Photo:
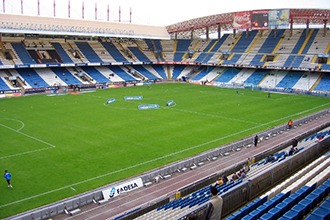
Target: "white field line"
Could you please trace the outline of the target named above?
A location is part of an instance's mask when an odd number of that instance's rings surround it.
[[[20,120],[13,119],[9,118],[3,118],[1,119],[13,121],[17,122],[21,124],[21,126],[19,129],[15,129],[18,131],[22,130],[25,126],[24,122],[23,122]]]
[[[249,124],[253,124],[260,125],[260,123],[253,122],[245,120],[243,120],[235,118],[230,118],[218,115],[207,113],[202,113],[194,111],[186,110],[182,109],[172,108],[171,110],[175,111],[179,111],[187,113],[197,114],[199,115],[211,117],[225,119],[225,120],[236,121]]]
[[[1,123],[0,122],[0,126],[1,126],[19,134],[34,140],[39,142],[48,146],[48,147],[35,150],[28,151],[16,154],[13,154],[5,156],[0,157],[0,161],[1,159],[5,159],[7,158],[19,156],[28,154],[42,151],[47,150],[53,148],[57,147],[56,146],[52,144],[35,137],[24,133],[20,131],[24,126],[24,124],[25,123],[21,122],[23,125],[20,129],[17,130],[5,125]],[[15,120],[13,121],[17,121],[19,120]],[[12,118],[11,120],[13,120]]]
[[[0,205],[0,208],[2,208],[17,204],[22,202],[36,198],[56,192],[62,190],[67,189],[88,182],[121,172],[147,164],[178,154],[193,149],[198,148],[202,146],[222,140],[227,138],[233,136],[264,126],[281,120],[291,118],[294,116],[300,115],[304,113],[318,108],[322,106],[329,105],[330,103],[328,103],[323,105],[310,109],[300,112],[284,117],[275,120],[249,128],[245,130],[234,133],[220,138],[216,139],[197,145],[166,155],[147,161],[137,164],[124,168],[114,171],[107,173],[91,178],[78,182],[65,186],[39,194],[19,200],[9,203],[2,205]]]

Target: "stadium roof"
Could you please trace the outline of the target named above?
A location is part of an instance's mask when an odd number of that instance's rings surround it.
[[[171,25],[166,27],[168,32],[172,35],[176,35],[184,37],[191,36],[191,31],[197,36],[205,35],[207,28],[210,34],[211,33],[217,32],[219,27],[223,30],[232,30],[236,28],[233,26],[235,17],[238,14],[245,13],[249,13],[251,14],[256,13],[263,12],[267,13],[273,11],[289,11],[289,14],[287,27],[289,27],[289,23],[300,25],[309,23],[310,24],[325,25],[329,22],[330,16],[330,9],[273,9],[275,10],[268,9],[260,10],[246,11],[226,13],[207,16],[188,20]]]
[[[165,27],[161,26],[156,26],[133,24],[129,23],[87,20],[64,18],[59,18],[34,16],[7,14],[0,14],[0,33],[36,34],[55,35],[94,36],[105,37],[128,38],[160,39],[169,39],[170,37]]]

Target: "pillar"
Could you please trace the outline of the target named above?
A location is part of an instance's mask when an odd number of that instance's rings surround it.
[[[219,23],[217,28],[218,36],[218,40],[222,39],[221,38],[221,26]]]
[[[209,40],[209,27],[206,27],[206,34],[205,32],[206,36],[206,39]]]

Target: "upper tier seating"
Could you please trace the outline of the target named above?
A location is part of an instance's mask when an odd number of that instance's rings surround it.
[[[248,33],[245,31],[242,33],[238,41],[231,51],[232,52],[239,52],[243,53],[247,51],[248,48],[254,39],[254,38],[258,32],[259,31],[253,30],[255,31],[251,31]]]
[[[268,37],[266,39],[258,52],[259,53],[272,53],[272,52],[275,48],[279,42],[281,38],[282,38],[285,31],[285,30],[281,29],[283,30],[276,30],[276,37],[275,34],[275,30],[272,30]]]
[[[23,64],[33,64],[37,63],[35,62],[27,51],[23,44],[21,43],[17,43],[13,42],[15,43],[11,43],[12,46],[16,52],[16,53],[19,57]]]
[[[89,62],[95,63],[99,62],[99,63],[103,62],[99,56],[96,53],[93,49],[88,43],[89,42],[75,42],[75,43],[84,56],[88,59]]]
[[[137,47],[128,47],[128,48],[138,59],[138,61],[145,62],[151,62],[151,60]]]
[[[115,60],[117,62],[128,62],[128,61],[124,56],[117,48],[112,42],[103,42],[101,43],[103,46]]]
[[[304,30],[303,31],[300,36],[291,53],[294,54],[298,54],[299,50],[301,49],[306,38],[306,29]]]
[[[64,64],[65,63],[73,63],[73,62],[69,56],[65,51],[61,45],[60,43],[56,42],[52,42],[53,47],[55,48],[57,52],[60,56]]]

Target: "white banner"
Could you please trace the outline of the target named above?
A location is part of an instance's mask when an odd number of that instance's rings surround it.
[[[105,200],[109,200],[109,199],[117,196],[125,192],[129,192],[143,186],[143,183],[141,178],[137,178],[128,182],[126,182],[120,185],[112,187],[102,191],[103,197]]]

